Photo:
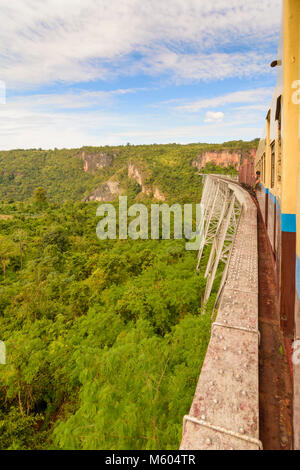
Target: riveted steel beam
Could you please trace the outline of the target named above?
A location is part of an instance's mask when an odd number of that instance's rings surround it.
[[[228,269],[228,264],[230,257],[232,244],[234,240],[242,205],[236,195],[235,188],[230,181],[223,178],[210,175],[204,176],[204,184],[201,202],[202,206],[202,219],[200,225],[200,232],[202,235],[198,254],[197,271],[200,271],[200,265],[205,247],[210,247],[210,253],[205,272],[205,277],[207,280],[204,302],[206,303],[211,293],[220,262],[225,264],[221,283],[217,297],[218,300],[225,283]]]

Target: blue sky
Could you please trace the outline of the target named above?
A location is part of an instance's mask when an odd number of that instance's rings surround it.
[[[6,103],[0,105],[0,149],[29,148],[80,147],[84,145],[105,145],[163,143],[216,142],[238,139],[250,140],[261,135],[266,114],[277,76],[268,64],[277,56],[281,10],[281,0],[125,0],[15,0],[11,2],[1,1],[0,58],[0,79],[6,85]]]

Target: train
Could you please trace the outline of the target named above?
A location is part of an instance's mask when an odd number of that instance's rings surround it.
[[[277,68],[277,81],[270,108],[266,112],[265,128],[256,153],[254,161],[247,162],[240,168],[239,181],[252,186],[255,190],[259,209],[263,218],[274,263],[274,268],[276,273],[280,319],[280,327],[287,342],[290,346],[291,377],[293,388],[293,423],[294,449],[300,449],[300,0],[283,0],[282,24],[277,59],[272,62],[271,66]]]

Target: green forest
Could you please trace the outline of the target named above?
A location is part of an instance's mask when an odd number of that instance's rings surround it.
[[[245,154],[258,145],[256,140],[251,142],[228,142],[224,144],[157,145],[51,150],[13,150],[0,153],[0,339],[6,343],[7,359],[5,365],[0,365],[0,449],[179,449],[182,430],[182,418],[189,410],[210,337],[216,286],[207,305],[203,306],[201,300],[205,285],[203,274],[195,271],[197,252],[185,250],[185,240],[99,240],[96,235],[98,201],[84,201],[102,182],[116,179],[128,197],[129,204],[139,200],[149,205],[154,200],[152,192],[143,194],[142,186],[128,176],[128,163],[133,162],[139,169],[148,188],[158,187],[164,194],[168,203],[197,203],[201,200],[202,184],[198,169],[192,166],[193,158],[207,150],[240,150]],[[83,151],[87,154],[101,152],[114,156],[112,166],[84,172]],[[233,167],[221,168],[211,164],[203,171],[237,174]]]

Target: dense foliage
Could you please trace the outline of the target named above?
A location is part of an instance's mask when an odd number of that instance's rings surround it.
[[[177,200],[186,198],[197,197],[199,179],[191,165],[191,161],[200,154],[206,151],[239,150],[244,153],[257,146],[257,140],[249,142],[236,141],[219,144],[198,144],[180,145],[176,144],[135,146],[131,145],[115,147],[86,147],[82,149],[42,150],[22,150],[0,151],[0,200],[15,202],[31,198],[36,188],[42,187],[46,190],[49,200],[57,202],[83,200],[98,184],[114,176],[128,189],[127,170],[128,161],[132,161],[141,168],[145,176],[146,183],[157,185],[164,194]],[[105,152],[116,157],[112,166],[91,173],[83,171],[84,163],[82,159],[82,151],[89,153]]]
[[[201,195],[200,178],[189,163],[194,153],[193,146],[183,146],[181,156],[179,146],[122,147],[114,167],[92,175],[84,173],[75,151],[13,151],[4,155],[6,169],[0,185],[0,269],[0,339],[5,341],[7,349],[7,365],[0,365],[0,449],[167,449],[178,448],[182,430],[182,417],[189,409],[209,339],[212,309],[216,288],[205,310],[201,304],[201,295],[205,286],[202,274],[195,273],[196,253],[185,251],[185,240],[121,240],[99,241],[96,236],[96,203],[81,202],[84,191],[113,171],[120,171],[129,159],[138,162],[173,200],[198,202]],[[138,196],[138,190],[123,173],[123,179],[128,187],[130,202]],[[18,163],[22,162],[21,177],[5,180]]]

